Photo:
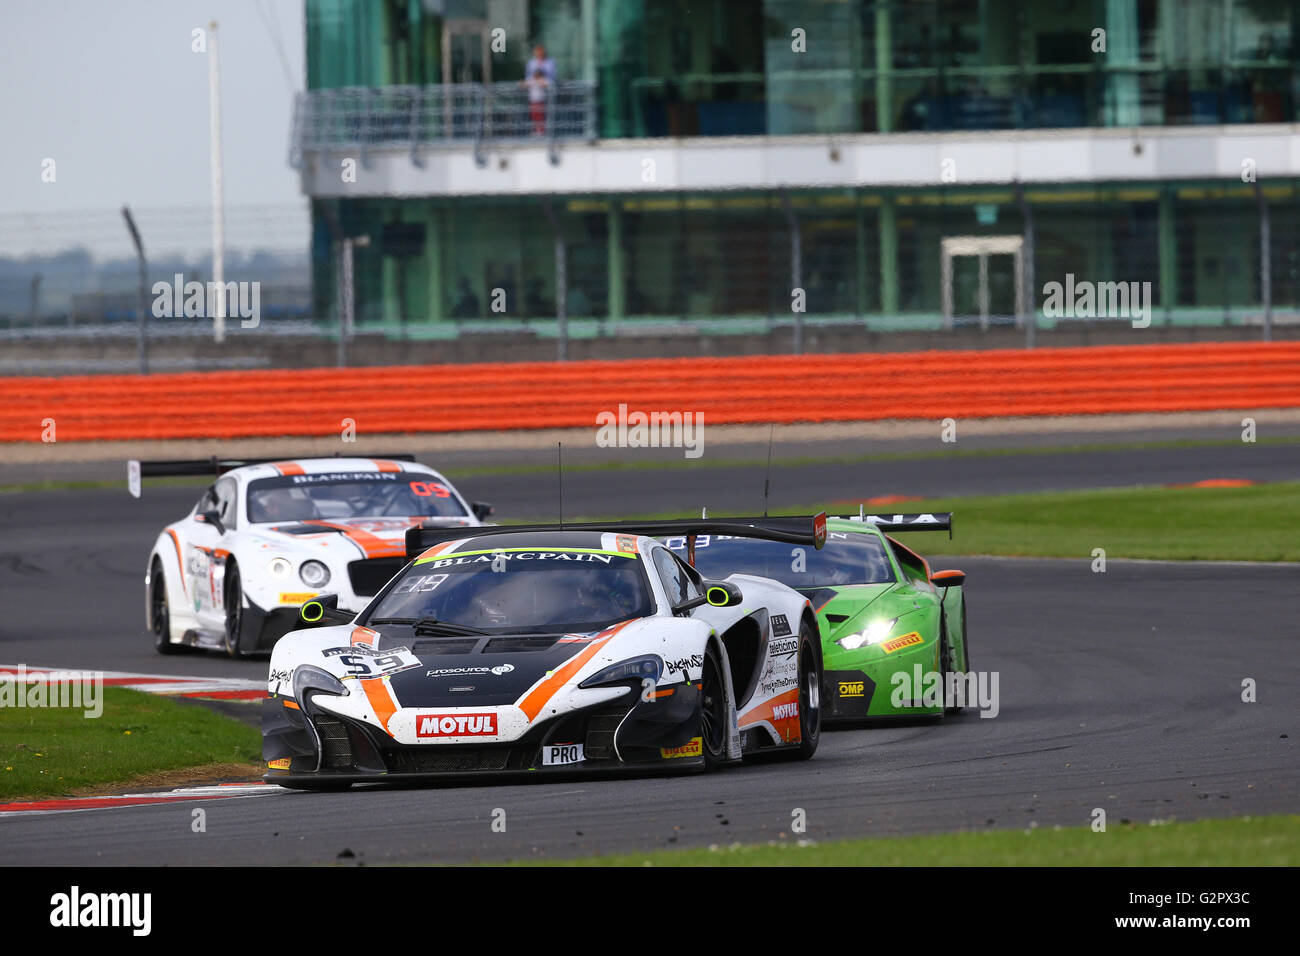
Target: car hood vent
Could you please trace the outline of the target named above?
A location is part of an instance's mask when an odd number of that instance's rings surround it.
[[[552,647],[558,640],[561,635],[508,635],[491,639],[483,649],[483,653],[509,653],[539,651],[545,651]]]
[[[546,676],[557,671],[587,645],[578,642],[560,643],[557,635],[548,635],[546,648],[533,647],[523,654],[517,648],[500,651],[489,651],[482,639],[450,638],[439,640],[416,640],[412,649],[420,659],[421,666],[394,673],[387,679],[400,707],[429,707],[471,709],[478,707],[513,704]],[[467,653],[477,645],[484,649],[481,653]],[[519,639],[511,634],[492,640]]]
[[[472,653],[481,638],[469,638],[447,638],[436,640],[418,640],[414,642],[411,648],[413,652],[422,659],[426,656],[436,656]]]

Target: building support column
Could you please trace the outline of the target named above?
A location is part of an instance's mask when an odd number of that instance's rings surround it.
[[[1172,187],[1165,186],[1160,189],[1158,205],[1158,251],[1160,286],[1160,304],[1165,316],[1165,324],[1172,324],[1172,312],[1177,302],[1177,237],[1175,226],[1174,193]]]
[[[1259,211],[1259,275],[1263,313],[1263,341],[1271,341],[1273,317],[1271,269],[1271,227],[1269,206],[1260,184],[1256,179],[1254,189]]]
[[[624,318],[626,313],[626,272],[625,254],[623,242],[623,208],[618,198],[612,198],[608,204],[607,255],[608,306],[608,318],[612,321],[618,321]]]
[[[1016,182],[1016,194],[1023,221],[1023,244],[1017,256],[1017,302],[1024,305],[1016,311],[1023,312],[1026,333],[1025,346],[1029,350],[1035,347],[1038,314],[1035,263],[1036,248],[1036,237],[1033,208],[1027,199],[1022,183]]]
[[[887,317],[895,317],[899,311],[898,265],[896,201],[893,195],[888,194],[882,197],[879,220],[880,270],[881,312]]]
[[[404,326],[405,316],[403,315],[404,291],[401,287],[404,272],[399,256],[386,254],[383,239],[383,222],[376,224],[379,232],[376,252],[380,256],[382,289],[382,315],[385,323],[399,323]],[[402,218],[400,211],[395,217],[395,222],[400,223]]]
[[[425,265],[427,288],[427,319],[431,322],[439,322],[445,319],[443,289],[444,289],[441,221],[442,217],[441,210],[432,204],[427,208],[425,246]]]
[[[860,196],[855,195],[855,262],[856,284],[856,317],[864,321],[869,308],[868,291],[868,278],[869,274],[868,257],[867,224]]]
[[[596,48],[597,40],[597,15],[596,6],[597,0],[581,0],[581,19],[583,42],[582,79],[594,87],[597,80]]]
[[[882,2],[877,4],[875,12],[875,50],[877,131],[883,133],[892,132],[892,40],[889,3]]]

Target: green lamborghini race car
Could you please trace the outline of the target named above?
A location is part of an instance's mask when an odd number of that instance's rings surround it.
[[[965,698],[962,676],[970,672],[962,571],[931,571],[927,561],[884,532],[951,530],[951,514],[911,514],[828,518],[826,546],[819,551],[751,538],[701,535],[666,539],[667,546],[686,557],[705,577],[723,577],[737,572],[775,579],[807,595],[817,613],[823,653],[822,719],[941,716],[976,702]]]

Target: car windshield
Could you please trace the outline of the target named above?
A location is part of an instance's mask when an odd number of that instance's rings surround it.
[[[741,537],[699,535],[696,542],[695,568],[707,578],[722,578],[733,573],[744,573],[768,577],[795,588],[886,583],[896,580],[891,565],[880,540],[869,534],[829,531],[823,549]],[[685,537],[667,538],[666,545],[681,556],[686,557]]]
[[[431,620],[498,633],[553,632],[582,633],[599,630],[622,621],[652,614],[653,604],[638,554],[579,548],[483,550],[472,549],[440,557],[417,559],[367,613],[367,622],[394,621],[412,623]]]
[[[341,472],[279,476],[251,481],[247,493],[247,515],[249,523],[257,523],[378,517],[461,517],[467,513],[458,498],[446,484],[425,473],[413,472]]]

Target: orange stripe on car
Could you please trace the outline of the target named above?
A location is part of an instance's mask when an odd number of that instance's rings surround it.
[[[337,530],[360,548],[366,558],[395,557],[406,555],[404,539],[392,541],[381,538],[371,533],[347,524],[315,519],[301,521],[302,524],[325,527]]]
[[[445,542],[441,544],[433,546],[421,554],[416,560],[423,560],[429,558],[440,556],[453,546],[461,543],[464,539],[459,541]]]
[[[360,645],[373,646],[373,641],[380,636],[379,632],[360,626],[356,626],[351,634],[350,645]]]
[[[384,730],[388,732],[388,723],[397,709],[389,687],[388,681],[382,677],[359,681],[375,714]]]
[[[601,647],[632,621],[625,621],[611,628],[533,688],[517,704],[531,723],[559,689],[583,666],[590,660]]]
[[[175,531],[171,529],[167,529],[167,533],[173,540],[177,556],[180,581],[181,582],[183,594],[187,595],[187,587],[185,581],[185,568],[180,545],[179,539]]]
[[[377,467],[380,472],[402,472],[402,467],[397,463],[389,460],[371,459],[372,463]]]
[[[764,721],[770,723],[788,742],[800,738],[799,723],[799,715],[783,718],[774,718],[774,707],[799,702],[799,689],[796,687],[762,703],[738,717],[738,727],[743,728]],[[793,721],[793,733],[788,732]]]
[[[290,461],[285,461],[272,464],[281,476],[300,475],[305,474],[304,470],[301,465]]]

